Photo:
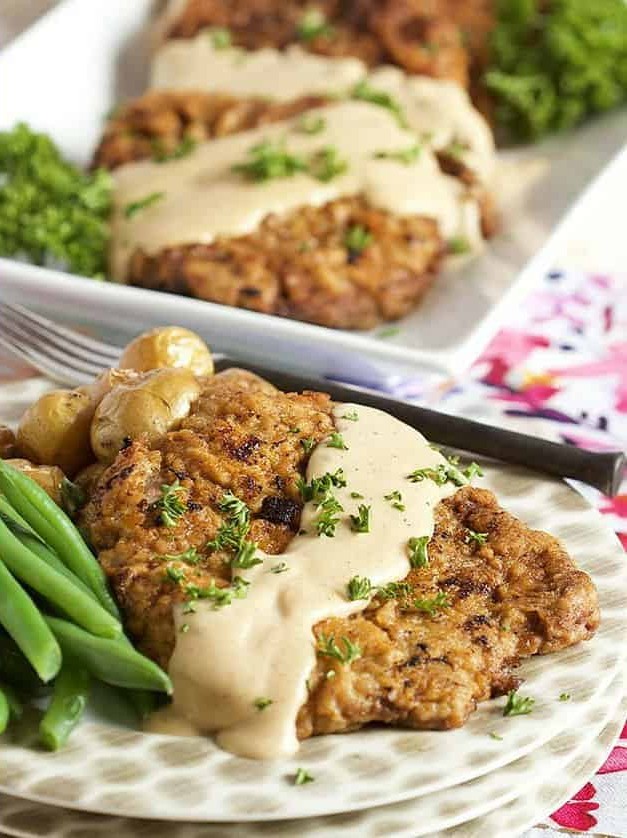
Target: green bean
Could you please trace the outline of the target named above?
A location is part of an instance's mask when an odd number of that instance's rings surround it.
[[[0,680],[16,687],[21,691],[31,694],[41,690],[42,684],[36,672],[12,639],[4,631],[0,630]]]
[[[113,685],[131,689],[144,689],[172,694],[172,685],[168,675],[154,663],[136,651],[124,636],[114,640],[97,637],[64,620],[46,616],[45,621],[60,643],[64,653],[70,655],[96,678]]]
[[[0,518],[20,542],[55,570],[70,580],[85,593],[97,601],[95,593],[64,564],[54,552],[50,549],[30,526],[11,506],[5,497],[0,494]]]
[[[82,627],[99,636],[115,638],[122,633],[121,624],[97,602],[83,592],[64,576],[60,574],[24,546],[11,532],[4,522],[0,519],[0,556],[13,575],[26,584]]]
[[[23,713],[23,708],[22,703],[14,689],[6,684],[0,684],[0,689],[4,694],[9,706],[10,716],[11,718],[18,719],[22,717]]]
[[[56,504],[36,482],[4,462],[0,460],[0,487],[14,508],[31,526],[44,541],[79,578],[92,589],[103,606],[119,620],[120,615],[114,600],[107,586],[105,574],[69,517]]]
[[[0,734],[5,732],[9,722],[10,716],[10,708],[8,699],[3,689],[0,687]]]
[[[4,563],[0,559],[0,624],[14,640],[41,679],[46,683],[56,675],[61,665],[61,650],[59,645],[33,601],[9,572]]]
[[[39,731],[40,740],[45,747],[53,752],[60,749],[65,743],[85,712],[89,696],[91,681],[90,675],[84,668],[68,659],[64,659],[63,665],[55,681],[53,695],[49,706],[40,722]]]

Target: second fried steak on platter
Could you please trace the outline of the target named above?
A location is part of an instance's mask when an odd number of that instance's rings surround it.
[[[376,598],[360,613],[350,618],[325,620],[315,627],[314,634],[348,638],[362,649],[362,656],[348,665],[320,654],[309,681],[309,697],[298,716],[299,737],[354,729],[373,721],[426,729],[444,729],[461,726],[479,702],[517,686],[513,666],[531,654],[554,652],[592,636],[599,619],[596,591],[589,577],[575,566],[556,538],[530,529],[501,508],[491,492],[466,486],[437,506],[435,532],[429,546],[429,566],[409,572],[404,597]],[[101,478],[84,513],[83,522],[122,606],[130,633],[144,652],[166,667],[175,646],[172,606],[185,600],[184,588],[164,573],[164,555],[177,555],[195,546],[202,559],[197,565],[180,565],[188,583],[229,585],[231,571],[222,554],[205,549],[224,518],[217,505],[228,489],[249,505],[252,521],[250,537],[268,554],[281,554],[298,530],[302,502],[297,484],[308,460],[302,440],[322,441],[333,429],[330,398],[320,393],[286,394],[247,374],[233,371],[205,380],[202,395],[183,424],[150,449],[138,441],[127,446]],[[154,507],[162,485],[179,481],[185,489],[186,511],[173,528],[161,526]],[[431,598],[443,590],[450,605],[432,616],[413,607],[414,600]],[[478,544],[467,537],[469,530],[488,534],[485,544]]]

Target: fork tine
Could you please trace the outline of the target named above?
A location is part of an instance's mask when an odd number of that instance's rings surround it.
[[[6,339],[25,351],[32,350],[48,358],[60,367],[66,367],[72,372],[87,375],[93,378],[103,371],[103,367],[99,364],[95,364],[73,355],[66,349],[61,349],[46,338],[30,332],[19,324],[7,319],[0,309],[0,326]]]
[[[40,334],[44,333],[48,338],[62,347],[66,347],[67,343],[75,347],[78,354],[90,357],[95,362],[104,367],[110,367],[115,365],[119,359],[120,353],[119,348],[85,336],[71,329],[62,326],[16,303],[2,303],[1,306],[4,311],[9,313],[21,322],[26,323]]]
[[[94,378],[86,374],[70,370],[67,366],[58,364],[53,360],[35,349],[21,345],[17,345],[0,333],[0,344],[16,357],[32,366],[41,372],[47,377],[59,383],[73,387],[88,383]]]

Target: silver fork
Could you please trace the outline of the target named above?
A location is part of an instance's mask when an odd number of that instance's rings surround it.
[[[321,390],[328,393],[337,402],[356,402],[383,410],[422,432],[427,438],[447,446],[530,468],[552,475],[580,480],[611,496],[618,493],[626,457],[619,451],[595,452],[558,444],[468,419],[439,412],[397,400],[365,388],[245,364],[246,368],[286,391]],[[87,383],[103,370],[118,365],[120,349],[74,332],[16,304],[0,303],[0,345],[56,381],[73,386]],[[235,365],[235,361],[214,352],[217,370]]]
[[[121,352],[119,348],[85,336],[34,313],[21,305],[4,303],[0,304],[0,345],[19,359],[25,361],[54,381],[71,386],[86,384],[105,369],[117,366]]]

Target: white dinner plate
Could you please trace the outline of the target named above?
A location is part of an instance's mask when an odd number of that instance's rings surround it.
[[[385,362],[394,362],[397,373],[417,367],[454,371],[466,367],[495,333],[506,310],[513,308],[536,280],[576,244],[579,252],[590,241],[603,240],[595,268],[601,268],[608,252],[622,250],[624,186],[627,179],[627,150],[575,204],[584,188],[624,146],[627,136],[626,109],[606,116],[570,134],[558,136],[540,144],[501,155],[501,173],[494,190],[503,210],[502,233],[492,240],[481,256],[462,269],[439,277],[420,308],[399,322],[399,334],[386,340],[378,338],[382,328],[369,333],[341,331],[173,295],[77,278],[58,272],[0,259],[0,292],[58,315],[135,333],[147,325],[177,323],[200,331],[214,346],[244,360],[274,360],[327,375],[376,382],[386,377]],[[66,154],[83,163],[88,161],[102,130],[104,116],[115,101],[142,92],[147,82],[148,52],[146,25],[152,2],[144,0],[66,0],[0,55],[0,77],[5,80],[0,104],[0,130],[22,120],[52,135]]]
[[[533,527],[549,531],[560,539],[579,566],[590,573],[598,589],[603,620],[594,639],[556,654],[528,659],[519,670],[525,682],[521,692],[536,699],[532,715],[503,719],[504,698],[482,703],[463,728],[446,732],[378,728],[345,735],[318,737],[304,742],[296,758],[264,763],[237,758],[219,749],[210,739],[167,737],[119,727],[95,716],[78,727],[69,747],[54,755],[32,748],[32,731],[16,729],[0,739],[0,791],[12,795],[87,811],[136,817],[196,821],[251,821],[301,818],[358,810],[430,794],[486,774],[535,750],[572,725],[575,718],[600,697],[622,668],[627,649],[627,563],[621,545],[600,514],[566,484],[514,468],[490,466],[480,484],[494,490],[502,505]],[[14,418],[37,384],[35,380],[24,389],[13,385],[0,389],[0,423],[3,409]],[[293,776],[302,765],[317,778],[305,787],[293,786]],[[558,701],[562,692],[570,693],[570,701]],[[504,737],[501,742],[488,736],[495,731]]]

